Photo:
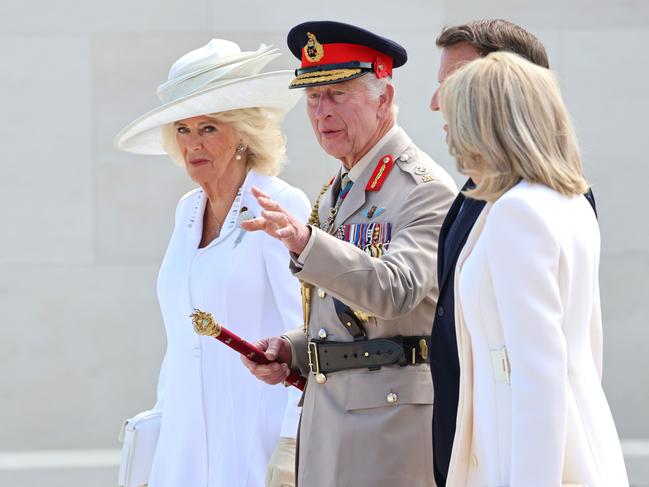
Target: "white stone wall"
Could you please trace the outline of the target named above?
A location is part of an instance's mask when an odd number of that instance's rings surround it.
[[[155,295],[156,272],[171,232],[176,201],[192,185],[182,170],[163,157],[126,155],[112,148],[112,137],[123,125],[157,105],[155,90],[175,58],[215,37],[230,38],[249,51],[263,42],[277,45],[286,55],[271,65],[278,69],[297,66],[285,45],[285,33],[296,23],[311,19],[334,19],[362,25],[401,42],[409,51],[409,62],[395,72],[401,123],[415,141],[460,180],[444,145],[441,116],[428,111],[428,101],[436,85],[439,54],[433,43],[442,26],[481,17],[500,17],[515,21],[538,35],[548,48],[552,68],[557,72],[582,145],[587,172],[598,201],[602,239],[601,281],[605,339],[604,385],[622,438],[649,441],[649,424],[645,412],[649,406],[649,326],[649,228],[643,205],[644,181],[649,172],[645,163],[649,75],[646,48],[649,43],[649,3],[643,0],[552,0],[544,2],[449,0],[291,2],[286,0],[233,2],[162,0],[126,1],[38,0],[0,3],[0,102],[1,112],[0,219],[4,228],[0,242],[0,419],[0,452],[70,449],[117,449],[117,429],[124,418],[153,405],[157,372],[164,348],[164,335]],[[290,160],[282,176],[313,198],[338,167],[316,145],[302,102],[285,120]],[[0,485],[58,485],[54,475],[36,483],[27,471],[13,471],[0,454]],[[109,485],[110,472],[101,469],[94,473],[68,475],[59,485],[83,484]],[[635,482],[649,482],[649,456],[642,456],[643,449],[628,458]]]

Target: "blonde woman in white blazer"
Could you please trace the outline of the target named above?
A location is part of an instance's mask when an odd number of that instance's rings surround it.
[[[293,76],[291,71],[260,72],[279,52],[263,45],[255,52],[241,52],[237,43],[217,39],[183,56],[171,68],[168,81],[157,89],[163,104],[124,128],[116,138],[117,147],[135,153],[167,154],[184,168],[198,187],[180,199],[175,216],[175,227],[158,276],[157,290],[167,338],[167,350],[160,375],[156,408],[162,411],[160,433],[148,483],[149,487],[236,487],[285,486],[295,484],[292,459],[299,415],[297,389],[273,388],[256,380],[241,367],[239,355],[210,337],[198,336],[193,330],[189,316],[195,307],[210,312],[225,326],[252,343],[265,336],[284,333],[302,323],[299,283],[289,272],[289,255],[282,243],[264,234],[247,233],[240,226],[242,221],[260,215],[261,210],[250,190],[255,186],[274,197],[305,222],[310,208],[305,194],[276,177],[286,147],[278,123],[300,98],[286,88]],[[285,459],[266,468],[278,444],[283,445],[276,458]]]
[[[457,158],[460,170],[473,178],[477,185],[466,196],[488,201],[458,260],[455,280],[457,341],[461,367],[459,408],[447,486],[530,487],[581,485],[592,487],[622,487],[628,485],[619,439],[601,384],[602,362],[602,334],[598,279],[600,240],[595,214],[582,194],[587,190],[575,136],[553,73],[511,53],[493,53],[461,68],[444,82],[441,91],[442,110],[447,121],[449,151]]]

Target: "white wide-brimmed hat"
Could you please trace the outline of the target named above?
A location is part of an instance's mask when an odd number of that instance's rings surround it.
[[[257,51],[242,52],[237,44],[227,40],[213,39],[206,45],[184,55],[172,65],[167,81],[158,87],[157,94],[162,102],[161,106],[143,115],[122,129],[114,139],[114,143],[120,150],[144,154],[165,154],[162,139],[162,129],[165,124],[192,117],[242,108],[260,107],[268,109],[269,115],[279,121],[295,106],[301,95],[299,90],[289,90],[288,86],[294,75],[290,70],[261,73],[263,66],[281,54],[276,48],[262,44]]]

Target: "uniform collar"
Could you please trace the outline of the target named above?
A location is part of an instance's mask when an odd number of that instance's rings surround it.
[[[376,158],[380,149],[400,130],[399,126],[395,123],[381,139],[349,170],[348,175],[352,182],[356,182],[361,175],[369,165],[376,161]],[[345,167],[343,166],[340,174],[347,172]]]

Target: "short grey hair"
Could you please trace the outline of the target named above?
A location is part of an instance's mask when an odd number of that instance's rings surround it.
[[[362,81],[371,100],[377,100],[380,96],[384,94],[388,85],[394,86],[390,78],[387,77],[378,79],[371,72],[360,77],[361,81]],[[396,102],[396,89],[395,91],[395,95],[392,102],[391,113],[396,120],[398,114],[399,108]]]

